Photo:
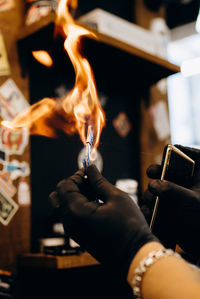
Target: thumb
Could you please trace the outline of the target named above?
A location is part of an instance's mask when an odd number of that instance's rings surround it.
[[[91,165],[87,167],[86,171],[89,182],[97,195],[98,196],[105,202],[112,198],[113,193],[116,192],[117,189],[100,174],[102,173],[100,173],[95,165]]]
[[[153,193],[155,195],[160,197],[165,198],[169,200],[175,200],[176,202],[180,202],[181,204],[189,202],[191,202],[191,198],[192,199],[196,201],[196,195],[195,191],[185,188],[172,182],[167,181],[163,180],[152,180],[154,181],[150,182],[148,187],[149,191]]]

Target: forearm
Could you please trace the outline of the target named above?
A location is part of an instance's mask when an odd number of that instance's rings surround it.
[[[162,258],[158,260],[148,268],[143,277],[141,286],[142,294],[143,299],[175,299],[179,298],[183,299],[194,298],[192,299],[200,298],[200,271],[192,268],[189,264],[182,259],[172,256],[168,256]],[[143,246],[136,255],[131,264],[128,275],[127,280],[131,287],[134,275],[134,271],[138,266],[141,260],[147,257],[150,252],[160,249],[164,248],[161,243],[155,242],[150,242]]]

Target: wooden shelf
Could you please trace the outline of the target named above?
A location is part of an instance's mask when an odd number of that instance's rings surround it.
[[[126,43],[120,41],[107,35],[99,33],[96,31],[92,30],[92,32],[94,32],[96,34],[99,41],[115,47],[134,55],[148,61],[159,65],[162,66],[170,71],[174,72],[172,73],[180,72],[180,67],[177,65],[173,64],[166,60],[162,58],[155,55],[150,54],[144,51]]]
[[[99,31],[91,30],[90,28],[84,27],[90,30],[91,32],[95,33],[97,37],[97,41],[101,42],[129,53],[142,60],[149,62],[150,64],[154,64],[163,69],[163,77],[179,72],[180,72],[180,68],[179,66],[169,62],[169,61],[158,56],[154,55],[153,55],[138,48],[116,39],[104,34],[97,32]],[[52,13],[47,16],[43,18],[39,21],[29,26],[25,27],[23,27],[18,36],[18,40],[24,39],[25,38],[42,29],[55,21],[55,15],[56,14]]]
[[[35,253],[37,254],[30,253],[24,254],[20,256],[20,266],[27,267],[34,267],[60,269],[67,269],[81,267],[97,265],[100,263],[95,259],[89,254],[90,253],[85,252],[78,255],[63,256],[59,256],[47,255],[40,253]]]

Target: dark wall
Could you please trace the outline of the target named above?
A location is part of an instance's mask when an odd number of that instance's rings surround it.
[[[199,0],[192,0],[187,3],[185,0],[185,3],[181,3],[181,1],[170,1],[166,7],[166,20],[167,24],[171,29],[175,27],[179,26],[192,22],[196,21],[199,12],[200,4]]]
[[[192,22],[194,22],[197,18],[200,6],[200,4],[199,0],[186,0],[188,1],[180,0],[143,0],[148,9],[153,11],[157,11],[159,10],[161,6],[165,7],[166,13],[166,20],[168,27],[172,29],[173,28]]]
[[[106,0],[93,0],[95,1],[87,0],[79,0],[79,7],[78,9],[80,14],[83,14],[96,8],[100,8],[105,10],[118,16],[128,20],[131,21],[133,20],[133,5],[134,1],[128,0],[114,0],[110,1]]]

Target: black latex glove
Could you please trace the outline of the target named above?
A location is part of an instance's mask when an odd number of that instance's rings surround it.
[[[156,179],[151,182],[150,182],[147,190],[144,195],[144,201],[147,206],[142,208],[145,214],[150,214],[148,210],[152,210],[155,202],[155,196],[159,196],[161,206],[163,203],[162,212],[162,218],[159,225],[163,226],[161,229],[168,233],[170,238],[174,239],[179,246],[186,252],[192,255],[196,259],[200,257],[200,185],[200,150],[176,145],[181,150],[195,161],[195,166],[193,178],[189,188],[184,187],[168,181],[162,181],[155,178],[160,178],[162,169],[160,165],[152,165],[147,169],[147,174],[150,178]]]
[[[111,184],[102,176],[93,164],[86,169],[87,179],[84,178],[84,170],[79,171],[69,178],[60,182],[57,187],[57,191],[50,194],[50,199],[57,203],[58,210],[62,216],[65,232],[98,260],[105,265],[112,266],[125,280],[130,263],[137,252],[145,243],[152,241],[157,241],[156,237],[152,234],[141,211],[127,194],[121,191]],[[101,199],[103,203],[96,202],[97,198]]]

